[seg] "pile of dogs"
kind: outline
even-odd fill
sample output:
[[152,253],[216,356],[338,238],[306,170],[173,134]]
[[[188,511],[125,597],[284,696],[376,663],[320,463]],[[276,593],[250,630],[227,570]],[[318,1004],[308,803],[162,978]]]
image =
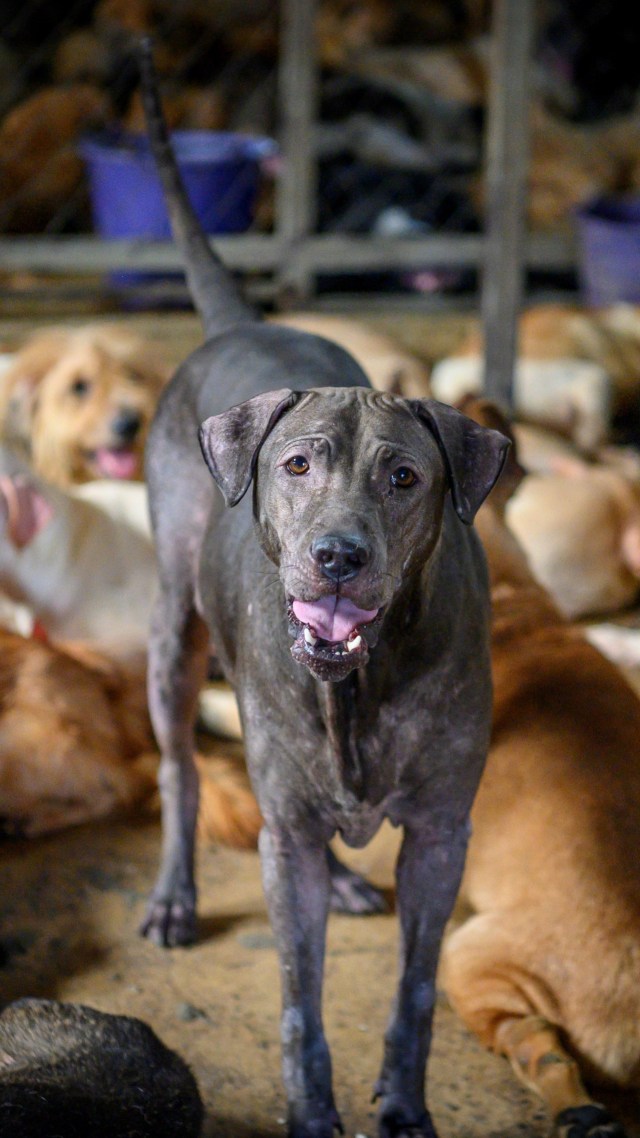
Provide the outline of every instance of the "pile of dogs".
[[[591,643],[576,618],[615,613],[636,600],[640,578],[640,484],[633,450],[618,453],[598,437],[586,446],[555,385],[545,409],[521,401],[516,424],[479,395],[456,393],[457,408],[431,398],[440,379],[365,325],[313,315],[264,322],[245,302],[189,213],[148,70],[147,113],[153,144],[206,340],[171,379],[149,365],[151,351],[110,326],[40,335],[11,360],[2,378],[1,583],[6,595],[0,694],[0,791],[5,825],[14,833],[34,835],[147,802],[160,777],[165,837],[159,875],[144,918],[143,935],[164,946],[190,943],[195,934],[194,850],[200,798],[201,833],[238,844],[259,844],[268,906],[281,961],[283,1063],[290,1138],[332,1138],[339,1121],[320,1009],[325,927],[330,905],[358,913],[380,909],[376,891],[327,851],[335,832],[356,847],[369,840],[385,816],[404,829],[396,892],[402,934],[400,980],[376,1090],[379,1138],[435,1138],[423,1089],[438,968],[446,993],[466,1024],[543,1098],[563,1138],[621,1138],[623,1129],[591,1094],[592,1085],[637,1088],[640,1081],[640,882],[635,862],[640,811],[640,701],[618,667]],[[243,771],[209,767],[191,753],[199,692],[214,667],[235,687],[252,787]],[[5,1082],[23,1058],[25,1024],[2,1036]],[[111,1045],[108,1025],[80,1030],[87,1051]],[[29,1012],[26,1025],[41,1043],[49,1006]],[[201,1119],[196,1104],[181,1132],[196,1133]],[[588,317],[562,310],[556,316],[568,326]],[[202,716],[217,714],[214,698],[199,704]],[[148,666],[150,722],[143,689]]]

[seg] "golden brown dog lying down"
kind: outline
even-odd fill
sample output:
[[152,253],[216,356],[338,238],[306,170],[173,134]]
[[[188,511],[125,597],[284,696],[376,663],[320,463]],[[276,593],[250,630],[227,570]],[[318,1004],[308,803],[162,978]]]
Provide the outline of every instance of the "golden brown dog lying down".
[[[473,831],[460,898],[469,915],[445,940],[441,978],[453,1006],[486,1046],[507,1057],[523,1082],[542,1096],[564,1138],[613,1138],[623,1133],[591,1098],[584,1085],[611,1083],[630,1088],[640,1087],[640,752],[640,702],[618,671],[558,611],[548,595],[534,580],[520,548],[500,517],[509,482],[497,485],[503,496],[485,506],[476,520],[488,555],[493,597],[492,653],[495,694],[492,745],[472,815]],[[465,412],[486,423],[489,409],[466,404]]]
[[19,444],[29,453],[35,470],[48,481],[64,488],[96,478],[142,479],[142,459],[148,426],[168,374],[155,356],[151,346],[121,326],[107,324],[44,329],[29,339],[0,377],[0,437]]
[[507,505],[506,518],[509,527],[521,543],[535,577],[548,589],[564,615],[570,618],[614,613],[634,603],[640,591],[640,479],[604,463],[588,464],[578,459],[556,459],[553,469],[545,474],[528,474]]
[[[125,670],[103,656],[76,645],[63,649],[0,629],[0,820],[5,833],[32,837],[149,803],[156,791],[158,759],[147,711],[144,670]],[[243,768],[220,756],[198,760],[203,778],[199,822],[201,837],[239,847],[254,846],[261,820]]]

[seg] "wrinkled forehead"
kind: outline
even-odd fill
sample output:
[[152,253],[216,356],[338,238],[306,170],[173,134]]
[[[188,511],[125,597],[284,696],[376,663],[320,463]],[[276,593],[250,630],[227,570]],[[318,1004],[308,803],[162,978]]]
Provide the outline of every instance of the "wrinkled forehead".
[[428,450],[437,446],[431,434],[413,413],[405,399],[366,388],[320,388],[305,393],[299,402],[277,424],[272,434],[273,445],[283,445],[290,439],[326,439],[331,443],[360,447],[385,441],[390,445],[405,449]]

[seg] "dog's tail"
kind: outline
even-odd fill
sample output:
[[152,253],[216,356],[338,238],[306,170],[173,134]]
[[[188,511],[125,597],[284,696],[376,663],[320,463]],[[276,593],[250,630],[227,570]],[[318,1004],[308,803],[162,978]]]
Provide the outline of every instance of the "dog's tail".
[[162,184],[174,238],[182,254],[189,289],[195,306],[202,320],[206,337],[210,338],[240,322],[259,319],[257,313],[245,300],[233,277],[213,250],[188,198],[176,161],[161,103],[150,37],[143,37],[139,42],[139,53],[141,80],[141,91],[151,148]]
[[232,759],[217,756],[205,757],[198,755],[196,760],[200,776],[200,799],[198,821],[198,835],[203,840],[242,849],[255,849],[262,824],[262,818],[244,766]]

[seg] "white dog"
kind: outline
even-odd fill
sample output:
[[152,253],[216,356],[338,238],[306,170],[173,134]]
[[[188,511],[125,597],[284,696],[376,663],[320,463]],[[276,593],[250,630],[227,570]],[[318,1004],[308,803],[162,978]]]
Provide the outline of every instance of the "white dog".
[[0,523],[6,540],[0,541],[0,587],[11,601],[20,603],[17,610],[7,603],[3,605],[2,620],[24,634],[30,632],[33,623],[53,641],[81,640],[117,657],[129,656],[146,650],[149,619],[156,588],[155,554],[147,519],[146,487],[143,483],[109,481],[89,483],[71,492],[56,489],[34,474],[8,447],[0,447]]

